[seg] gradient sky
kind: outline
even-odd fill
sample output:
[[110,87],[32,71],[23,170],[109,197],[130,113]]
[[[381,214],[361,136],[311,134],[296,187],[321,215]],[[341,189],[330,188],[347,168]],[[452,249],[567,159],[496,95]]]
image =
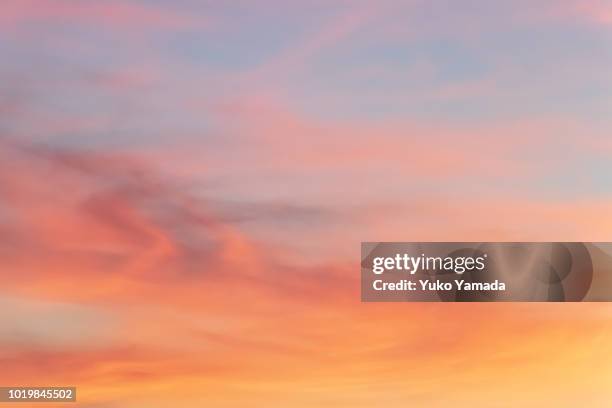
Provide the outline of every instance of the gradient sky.
[[139,1],[1,0],[0,19],[0,385],[77,385],[81,408],[233,407],[426,407],[609,406],[612,401],[612,308],[604,304],[360,304],[359,299],[359,245],[360,241],[495,240],[612,241],[612,0],[428,1]]

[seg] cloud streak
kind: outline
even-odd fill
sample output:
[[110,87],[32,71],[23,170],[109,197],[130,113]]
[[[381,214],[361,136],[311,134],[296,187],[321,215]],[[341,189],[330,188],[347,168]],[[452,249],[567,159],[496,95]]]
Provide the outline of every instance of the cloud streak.
[[182,29],[192,27],[197,24],[197,20],[187,13],[176,12],[170,8],[148,5],[142,2],[132,1],[111,1],[102,3],[92,2],[82,2],[76,3],[64,0],[22,1],[9,0],[3,4],[2,20],[4,24],[16,26],[32,23],[69,24],[85,25],[92,24],[116,28],[129,29]]

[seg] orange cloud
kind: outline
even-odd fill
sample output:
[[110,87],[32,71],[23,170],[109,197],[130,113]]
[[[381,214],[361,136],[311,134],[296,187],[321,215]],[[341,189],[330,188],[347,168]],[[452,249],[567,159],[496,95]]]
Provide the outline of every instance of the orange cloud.
[[[1,149],[0,185],[4,208],[12,217],[3,221],[2,277],[4,290],[21,297],[24,306],[50,298],[73,304],[55,310],[68,315],[80,305],[104,312],[109,320],[91,319],[97,330],[78,322],[65,328],[82,327],[83,332],[66,342],[52,332],[38,334],[56,341],[36,345],[9,341],[0,328],[2,383],[77,384],[81,406],[198,406],[204,402],[225,407],[271,404],[287,406],[404,406],[407,401],[429,406],[443,406],[452,402],[468,406],[486,406],[511,386],[515,389],[504,401],[524,406],[534,401],[577,402],[585,392],[600,402],[608,398],[612,363],[606,351],[610,342],[609,309],[605,304],[552,305],[496,304],[360,304],[356,263],[337,256],[331,261],[307,266],[288,263],[281,250],[253,239],[237,225],[225,220],[181,187],[180,181],[169,181],[142,162],[128,157],[6,144]],[[422,211],[458,225],[441,230],[464,238],[478,235],[478,229],[499,224],[485,221],[501,215],[522,234],[536,234],[559,220],[585,235],[607,229],[595,213],[606,209],[606,203],[556,204],[480,198],[455,204],[452,209],[438,201],[424,202]],[[397,221],[379,232],[386,237],[401,239],[418,233],[428,237],[425,223],[411,229],[400,217],[414,221],[411,211],[399,207]],[[357,244],[352,229],[346,228],[335,236],[334,248]],[[34,326],[43,324],[34,306],[15,308],[16,318],[28,316]],[[375,213],[362,215],[370,227],[380,225]],[[472,225],[458,223],[459,219],[476,220]],[[504,236],[494,230],[491,239]]]

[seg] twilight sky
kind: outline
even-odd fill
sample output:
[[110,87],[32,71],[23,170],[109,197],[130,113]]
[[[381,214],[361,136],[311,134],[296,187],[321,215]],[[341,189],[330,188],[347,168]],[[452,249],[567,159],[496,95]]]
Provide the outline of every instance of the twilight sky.
[[577,406],[588,395],[591,406],[608,406],[612,396],[612,309],[604,304],[359,304],[358,263],[360,241],[495,240],[612,241],[612,0],[420,1],[337,1],[1,0],[0,13],[0,385],[77,385],[80,403],[70,405],[89,408],[184,407],[335,407],[476,406]]

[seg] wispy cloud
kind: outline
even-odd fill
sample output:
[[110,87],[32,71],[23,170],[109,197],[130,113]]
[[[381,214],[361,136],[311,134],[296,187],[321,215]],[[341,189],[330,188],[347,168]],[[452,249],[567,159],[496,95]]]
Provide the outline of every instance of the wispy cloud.
[[101,3],[86,1],[77,3],[65,0],[20,1],[16,0],[7,0],[3,5],[0,21],[5,25],[10,25],[14,26],[39,23],[85,25],[92,24],[116,28],[133,29],[141,29],[145,28],[164,29],[188,28],[201,23],[187,12],[178,12],[169,7],[155,5],[137,1],[110,1]]

